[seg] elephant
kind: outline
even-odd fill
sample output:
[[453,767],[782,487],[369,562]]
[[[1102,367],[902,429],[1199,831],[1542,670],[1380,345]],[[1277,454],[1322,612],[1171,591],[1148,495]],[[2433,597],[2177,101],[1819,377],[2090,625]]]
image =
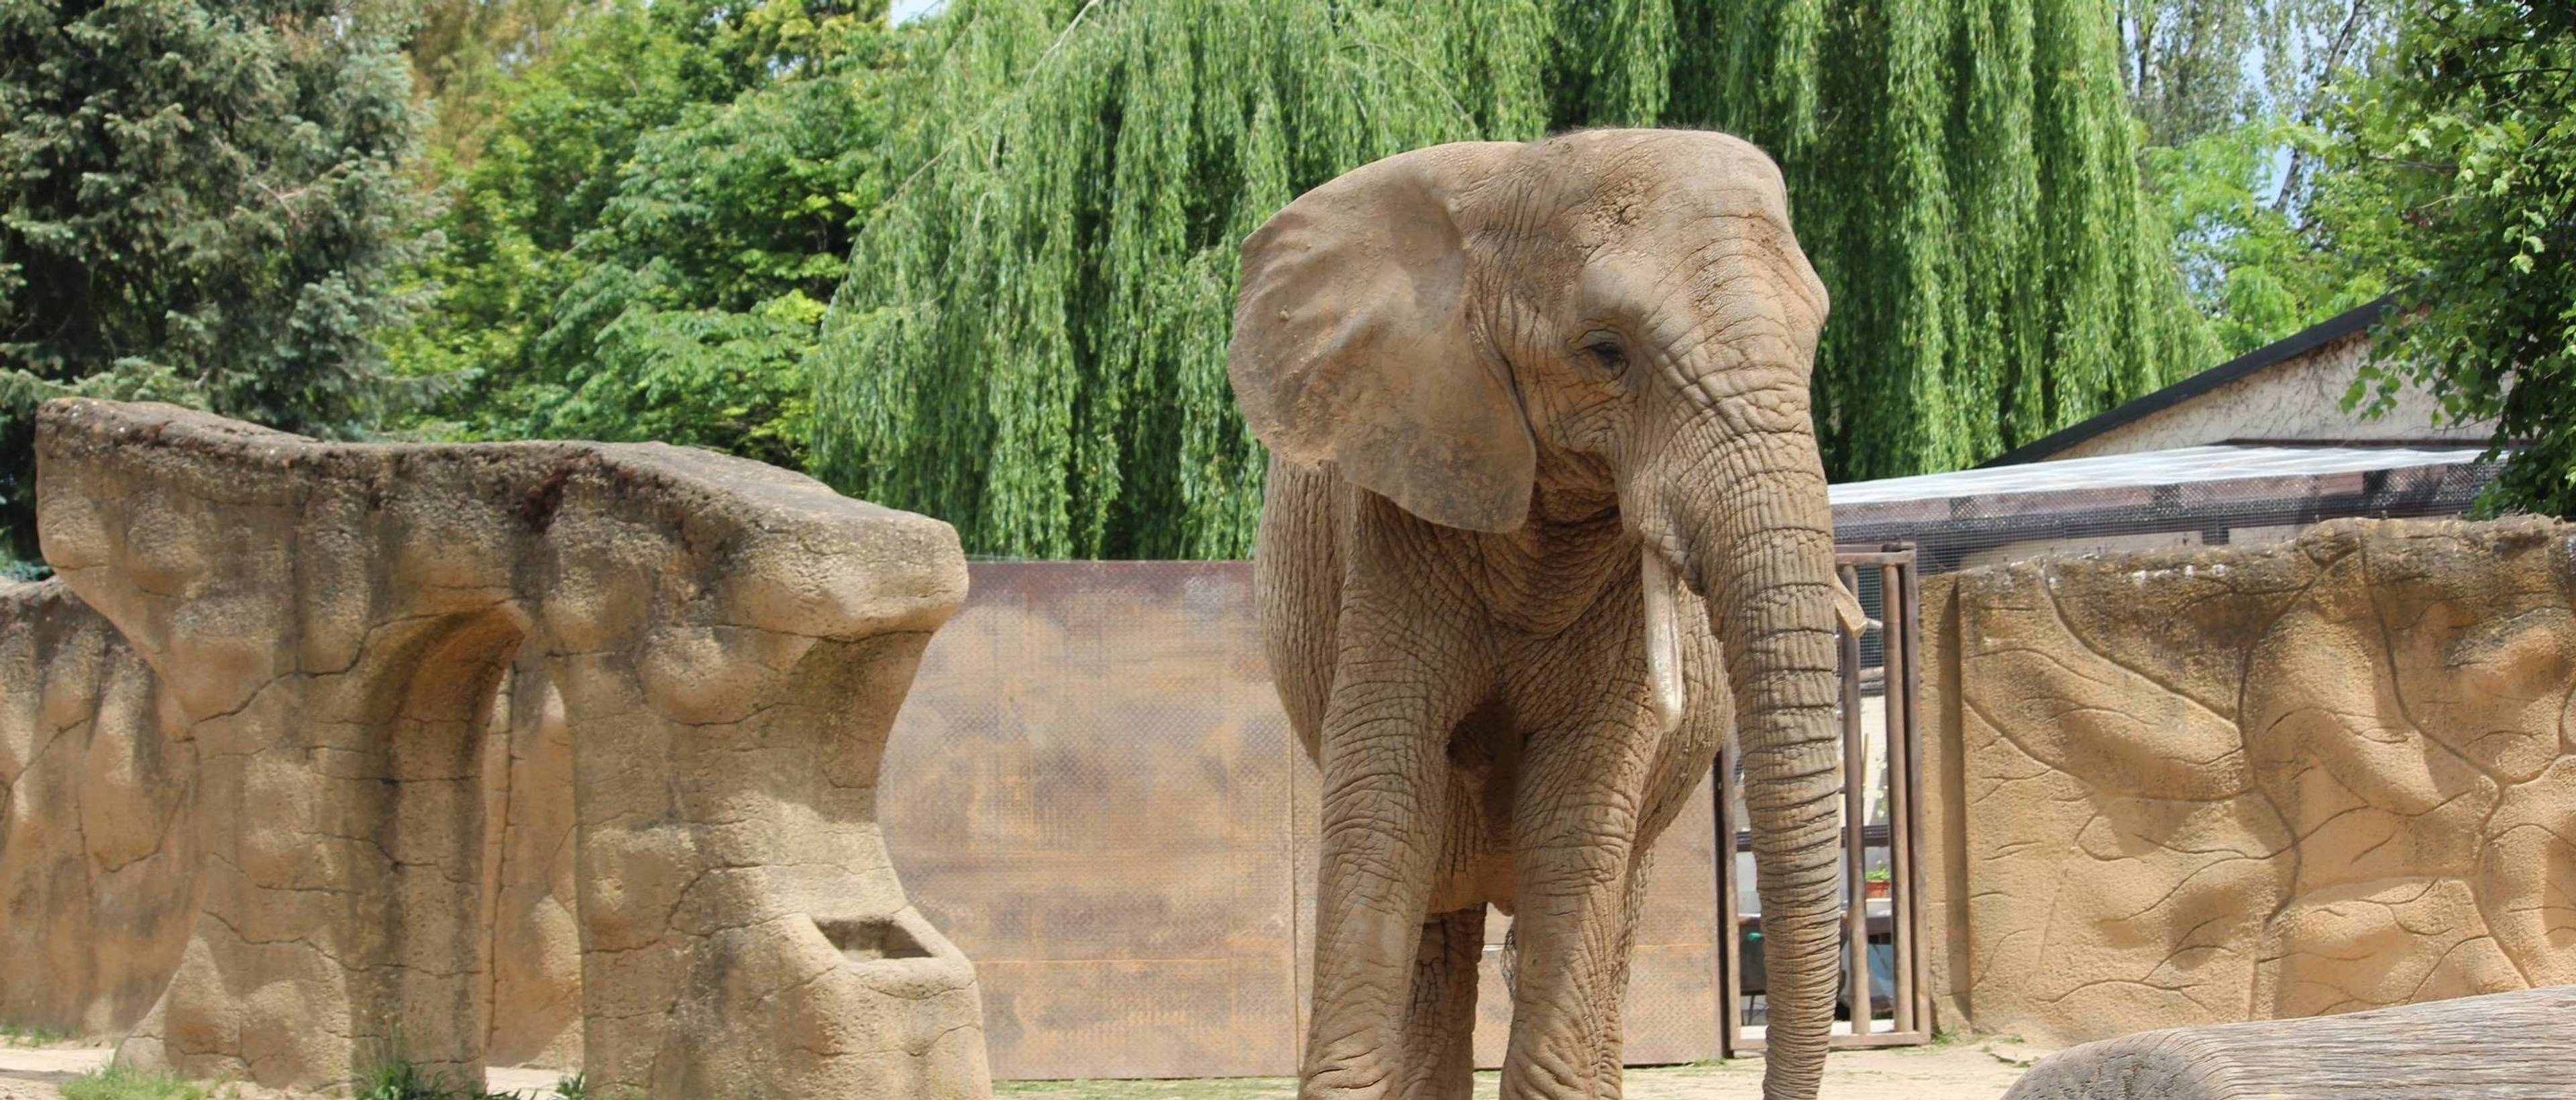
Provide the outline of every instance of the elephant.
[[1710,771],[1725,738],[1739,737],[1769,964],[1766,1097],[1813,1097],[1819,1083],[1837,988],[1837,629],[1853,629],[1860,607],[1837,580],[1825,480],[1810,409],[1809,377],[1828,294],[1794,238],[1779,169],[1754,145],[1720,133],[1590,129],[1530,142],[1470,142],[1421,148],[1359,167],[1298,197],[1245,239],[1227,373],[1248,426],[1271,453],[1254,559],[1263,643],[1288,719],[1322,774],[1310,1022],[1301,1068],[1301,1100],[1468,1097],[1476,976],[1487,904],[1512,915],[1516,954],[1503,1098],[1616,1098],[1621,1088],[1620,1004],[1652,843]]

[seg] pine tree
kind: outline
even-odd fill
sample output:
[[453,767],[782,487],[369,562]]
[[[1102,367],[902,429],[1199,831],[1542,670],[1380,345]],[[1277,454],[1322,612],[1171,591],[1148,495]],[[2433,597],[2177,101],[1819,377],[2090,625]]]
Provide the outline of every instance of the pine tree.
[[1653,125],[1728,129],[1764,145],[1785,167],[1798,231],[1836,302],[1817,366],[1817,413],[1827,464],[1839,479],[1957,468],[2035,438],[2201,365],[2205,342],[2142,205],[2112,12],[2098,0],[1342,0],[962,0],[913,45],[908,70],[932,75],[897,95],[896,116],[921,120],[891,161],[908,169],[863,229],[815,359],[813,468],[847,492],[951,520],[973,551],[1013,556],[1220,557],[1247,553],[1260,498],[1261,454],[1238,419],[1223,373],[1239,241],[1295,195],[1361,163],[1422,145],[1476,138],[1529,139],[1579,125]]
[[0,144],[0,531],[17,555],[32,555],[32,409],[38,400],[60,392],[173,400],[297,431],[341,436],[361,429],[380,406],[382,357],[373,333],[404,318],[410,301],[397,283],[416,245],[408,230],[423,201],[398,168],[416,133],[398,19],[383,11],[327,0],[0,0]]

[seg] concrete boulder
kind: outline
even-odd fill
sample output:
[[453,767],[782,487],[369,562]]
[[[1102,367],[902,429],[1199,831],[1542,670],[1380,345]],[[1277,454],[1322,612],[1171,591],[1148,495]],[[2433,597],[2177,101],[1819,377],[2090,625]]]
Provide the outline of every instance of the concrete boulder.
[[2314,1019],[2251,1022],[2154,1031],[2090,1043],[2047,1056],[2016,1082],[2003,1100],[2539,1100],[2563,1100],[2568,1095],[2567,1066],[2576,1059],[2576,986],[2558,986],[2401,1006]]
[[[193,790],[171,833],[83,840],[89,865],[156,839],[159,875],[192,883],[185,930],[138,938],[176,956],[121,1056],[274,1087],[332,1088],[397,1053],[433,1073],[479,1074],[505,1018],[514,1044],[565,1054],[564,1021],[579,1018],[581,1062],[593,1086],[657,1096],[966,1097],[988,1093],[973,968],[907,904],[875,822],[875,783],[886,735],[927,639],[963,599],[964,563],[947,525],[843,498],[807,478],[707,452],[649,444],[333,445],[165,406],[64,400],[39,418],[39,530],[62,585],[116,629],[147,668],[167,768],[193,769]],[[19,833],[30,813],[29,748],[0,741],[0,766],[17,765],[1,864],[67,848]],[[143,760],[132,699],[92,708],[90,754]],[[92,694],[137,697],[139,668],[88,675]],[[45,931],[47,958],[79,949],[80,935]],[[513,795],[520,780],[569,799]]]

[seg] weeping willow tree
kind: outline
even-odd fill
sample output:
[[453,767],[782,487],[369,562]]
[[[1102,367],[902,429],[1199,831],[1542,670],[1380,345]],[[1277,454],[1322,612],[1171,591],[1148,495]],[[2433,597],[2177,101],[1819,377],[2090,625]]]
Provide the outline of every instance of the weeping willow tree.
[[2199,360],[2199,334],[2139,198],[2113,22],[2102,0],[1600,0],[1090,0],[962,0],[915,38],[897,116],[915,120],[895,161],[910,168],[862,232],[815,358],[814,470],[848,493],[951,520],[972,552],[1037,557],[1221,557],[1247,554],[1260,499],[1262,455],[1237,415],[1223,372],[1240,240],[1297,194],[1361,163],[1425,144],[1479,138],[1528,139],[1573,126],[1662,125],[1724,128],[1760,142],[1784,163],[1800,235],[1836,302],[1818,364],[1818,413],[1828,466],[1840,478],[1895,475],[1967,465],[2151,388]]

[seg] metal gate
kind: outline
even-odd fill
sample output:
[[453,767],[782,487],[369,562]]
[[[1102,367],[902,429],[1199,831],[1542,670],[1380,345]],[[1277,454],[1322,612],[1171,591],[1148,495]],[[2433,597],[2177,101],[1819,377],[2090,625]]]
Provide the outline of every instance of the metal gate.
[[[1931,1038],[1930,992],[1923,934],[1920,752],[1914,711],[1918,676],[1916,554],[1910,542],[1836,549],[1841,583],[1859,598],[1870,620],[1865,631],[1843,635],[1840,647],[1841,725],[1845,783],[1842,805],[1840,987],[1831,1047],[1915,1045]],[[1764,1049],[1765,969],[1759,907],[1755,897],[1738,750],[1731,745],[1720,759],[1711,786],[1718,831],[1717,882],[1721,1054],[1731,1057]]]

